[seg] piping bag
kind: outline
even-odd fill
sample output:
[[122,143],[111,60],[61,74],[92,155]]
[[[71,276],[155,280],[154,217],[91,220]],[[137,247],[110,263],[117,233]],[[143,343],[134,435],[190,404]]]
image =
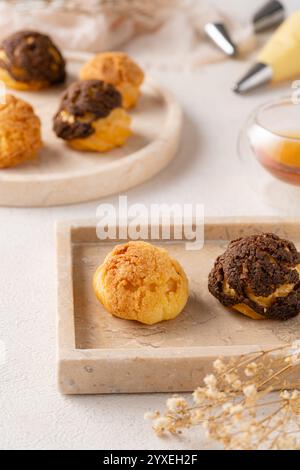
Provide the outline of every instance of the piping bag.
[[257,57],[257,62],[239,82],[235,84],[234,89],[235,93],[244,93],[263,85],[270,83],[275,83],[293,79],[300,75],[300,10],[290,16],[276,31]]

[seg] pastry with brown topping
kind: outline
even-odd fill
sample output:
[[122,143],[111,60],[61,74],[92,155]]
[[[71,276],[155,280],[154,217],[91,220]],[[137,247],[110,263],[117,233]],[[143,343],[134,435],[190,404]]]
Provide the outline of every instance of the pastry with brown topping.
[[42,145],[41,134],[41,126],[40,119],[36,116],[32,107],[26,102],[11,95],[6,95],[6,102],[0,105],[0,168],[4,168],[13,167],[35,158]]
[[38,32],[25,30],[12,34],[2,41],[0,48],[0,79],[10,88],[21,90],[39,90],[57,84],[64,82],[66,76],[65,67],[65,61],[61,53],[49,37]]
[[131,119],[122,107],[122,99],[120,93],[111,85],[99,80],[90,80],[86,81],[78,81],[69,86],[62,98],[61,104],[57,113],[54,118],[54,130],[57,136],[65,140],[69,145],[78,150],[86,150],[100,152],[104,152],[123,145],[131,134],[130,127]]
[[122,52],[104,52],[97,55],[84,65],[80,73],[80,80],[86,80],[95,79],[102,80],[115,86],[121,94],[123,99],[123,107],[127,109],[135,106],[140,96],[140,88],[144,80],[144,74],[141,68],[126,54]]
[[174,319],[181,313],[187,302],[189,293],[187,277],[178,262],[170,257],[166,250],[141,241],[136,241],[117,246],[108,255],[101,266],[96,271],[93,282],[94,290],[98,299],[112,315],[129,320],[135,320],[144,324],[151,325],[166,320]]
[[209,276],[209,291],[226,307],[232,308],[254,319],[264,319],[287,320],[297,315],[300,311],[300,255],[292,242],[282,239],[271,233],[265,233],[247,237],[232,241],[223,255],[218,257]]

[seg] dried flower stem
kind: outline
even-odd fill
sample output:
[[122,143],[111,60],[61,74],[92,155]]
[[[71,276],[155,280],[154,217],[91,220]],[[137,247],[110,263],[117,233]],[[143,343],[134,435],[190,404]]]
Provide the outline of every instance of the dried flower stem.
[[[201,426],[205,428],[208,436],[222,444],[225,449],[298,449],[300,438],[300,392],[280,390],[278,399],[271,399],[270,393],[283,382],[286,373],[300,367],[300,341],[291,345],[262,351],[238,358],[228,359],[220,358],[214,362],[213,366],[215,373],[204,377],[204,386],[198,388],[193,395],[195,405],[191,406],[183,397],[175,396],[167,401],[167,411],[163,414],[157,411],[153,419],[153,429],[160,436],[166,433],[177,434],[188,428]],[[258,413],[263,407],[272,408],[264,418],[259,418]]]

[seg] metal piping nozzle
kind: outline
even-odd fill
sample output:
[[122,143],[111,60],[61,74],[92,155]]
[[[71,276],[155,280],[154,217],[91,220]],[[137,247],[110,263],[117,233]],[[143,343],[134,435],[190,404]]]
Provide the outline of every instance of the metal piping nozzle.
[[286,14],[285,9],[283,5],[280,1],[274,0],[269,0],[261,9],[257,11],[252,20],[253,25],[254,27],[254,31],[257,33],[264,31],[272,27],[277,26],[285,19]]
[[271,67],[265,64],[261,63],[256,63],[240,81],[236,83],[233,89],[234,92],[241,94],[251,90],[257,88],[262,85],[266,84],[272,81],[273,77],[273,71]]
[[220,50],[228,56],[233,57],[237,55],[237,50],[236,46],[231,38],[229,33],[226,27],[223,23],[207,23],[204,28],[205,33]]

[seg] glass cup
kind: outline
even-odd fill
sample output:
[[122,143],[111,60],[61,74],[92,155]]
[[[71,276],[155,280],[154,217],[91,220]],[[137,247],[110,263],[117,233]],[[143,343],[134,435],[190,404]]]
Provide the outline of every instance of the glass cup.
[[238,142],[238,153],[245,175],[253,190],[268,204],[274,207],[279,208],[292,215],[300,215],[300,104],[290,98],[285,98],[262,105],[252,113],[241,131]]

